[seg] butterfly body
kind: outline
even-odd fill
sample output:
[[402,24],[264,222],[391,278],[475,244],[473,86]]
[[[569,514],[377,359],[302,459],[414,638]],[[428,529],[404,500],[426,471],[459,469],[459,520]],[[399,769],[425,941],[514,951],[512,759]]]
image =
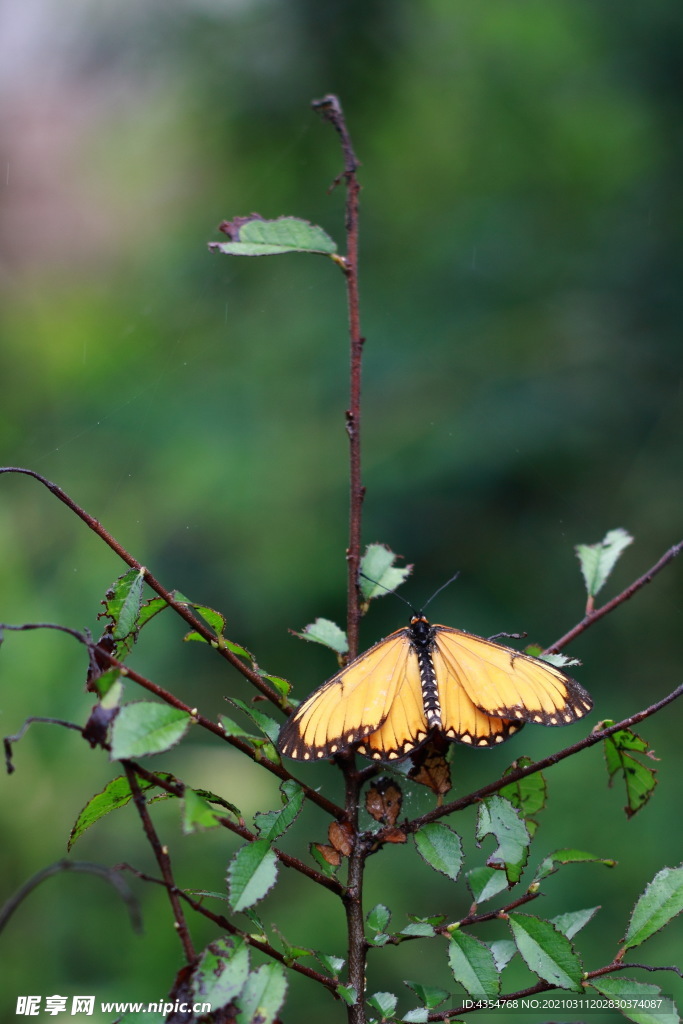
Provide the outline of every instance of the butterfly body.
[[406,756],[437,732],[452,740],[472,746],[489,747],[505,741],[528,721],[550,726],[568,724],[583,716],[593,706],[589,693],[555,666],[500,644],[448,626],[432,625],[424,616],[415,615],[409,624],[384,638],[324,683],[298,708],[283,727],[277,744],[281,753],[299,760],[326,759],[355,747],[363,755],[379,760],[396,760]]

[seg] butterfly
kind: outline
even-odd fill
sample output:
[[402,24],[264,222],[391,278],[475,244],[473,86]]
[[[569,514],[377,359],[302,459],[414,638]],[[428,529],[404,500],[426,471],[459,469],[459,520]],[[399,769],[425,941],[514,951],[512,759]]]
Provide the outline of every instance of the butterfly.
[[309,696],[282,727],[278,741],[279,753],[295,759],[309,761],[330,758],[353,748],[371,759],[392,761],[405,757],[436,733],[472,747],[492,747],[507,740],[527,722],[551,726],[566,725],[584,716],[593,706],[586,690],[554,665],[514,649],[452,627],[430,624],[425,615],[413,615],[409,625],[393,632],[343,668]]

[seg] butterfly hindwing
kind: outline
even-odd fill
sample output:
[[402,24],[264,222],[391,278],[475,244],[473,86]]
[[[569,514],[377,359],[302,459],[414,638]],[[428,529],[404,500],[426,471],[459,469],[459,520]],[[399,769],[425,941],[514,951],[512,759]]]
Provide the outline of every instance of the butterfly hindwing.
[[450,627],[435,626],[435,645],[443,660],[446,678],[442,681],[445,688],[455,687],[464,689],[472,702],[487,715],[520,722],[526,721],[551,726],[568,724],[582,717],[592,708],[592,700],[583,687],[550,663],[488,640]]

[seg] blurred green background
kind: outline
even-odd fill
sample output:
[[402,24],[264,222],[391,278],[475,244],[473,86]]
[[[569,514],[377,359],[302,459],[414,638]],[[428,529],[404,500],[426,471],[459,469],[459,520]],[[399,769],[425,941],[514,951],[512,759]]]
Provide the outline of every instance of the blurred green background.
[[[396,1],[152,0],[103,5],[90,0],[6,0],[0,11],[0,289],[0,463],[29,466],[60,484],[166,584],[225,612],[230,635],[305,695],[336,668],[331,655],[288,634],[320,614],[343,621],[345,613],[347,335],[343,279],[331,261],[300,256],[238,261],[206,252],[220,219],[257,211],[267,217],[295,213],[323,226],[343,244],[343,194],[326,190],[342,166],[336,135],[309,110],[310,100],[332,90],[340,94],[362,165],[362,318],[367,339],[364,386],[365,541],[385,541],[417,567],[404,593],[417,607],[457,568],[462,575],[430,608],[431,618],[483,634],[520,630],[548,645],[582,616],[585,597],[573,548],[621,525],[636,535],[603,596],[615,594],[681,538],[681,135],[683,8],[670,0],[628,5],[611,0]],[[641,727],[660,758],[656,799],[630,822],[623,813],[624,792],[609,790],[597,747],[549,772],[550,796],[533,857],[570,845],[620,860],[617,868],[570,866],[547,882],[547,897],[529,909],[544,916],[601,903],[604,909],[576,940],[590,970],[615,953],[633,901],[660,867],[681,860],[680,711],[676,704]],[[144,904],[145,936],[132,935],[120,900],[94,877],[52,878],[20,907],[0,939],[4,1015],[12,1016],[17,994],[92,993],[103,999],[150,1000],[164,997],[182,960],[163,892],[132,882]],[[96,630],[100,599],[123,566],[80,522],[33,480],[0,477],[0,621],[55,621]],[[71,733],[36,724],[16,749],[16,773],[2,781],[2,899],[38,869],[62,857],[74,817],[115,770]],[[580,639],[570,651],[585,664],[575,673],[596,698],[590,722],[627,716],[674,689],[680,676],[681,567],[675,564],[635,598]],[[3,642],[0,670],[1,732],[14,733],[28,714],[85,721],[84,653],[64,635],[10,635]],[[249,696],[246,685],[204,646],[182,644],[183,624],[162,617],[151,625],[131,664],[210,715],[226,710],[225,695]],[[387,903],[399,928],[408,912],[464,915],[469,894],[429,870],[411,849],[396,848],[369,862],[367,904]],[[236,800],[246,816],[278,805],[274,781],[212,739],[194,734],[182,747],[149,763]],[[258,909],[293,942],[343,954],[344,926],[336,901],[283,870],[281,884]],[[225,832],[182,837],[176,807],[168,801],[155,812],[162,838],[172,845],[179,885],[220,890],[235,843]],[[585,722],[560,732],[532,728],[492,753],[457,749],[453,792],[461,795],[499,775],[515,756],[544,756],[585,735]],[[93,828],[74,849],[75,858],[156,870],[129,807]],[[411,946],[371,953],[369,991],[402,989],[402,978],[449,986],[442,950]],[[289,1020],[344,1019],[344,1011],[306,980],[292,976]],[[391,598],[376,603],[363,626],[364,647],[405,622],[405,609]],[[636,959],[671,964],[681,946],[680,921],[651,940]],[[308,811],[287,844],[294,851],[325,838],[326,821]],[[472,848],[473,813],[451,823],[466,836],[471,868],[492,851]],[[301,768],[306,780],[338,788],[333,767]],[[507,990],[531,983],[528,971],[511,966]],[[645,978],[672,992],[681,983],[669,974]],[[217,930],[192,921],[198,948]],[[421,792],[408,798],[409,814],[430,805]],[[490,925],[481,938],[503,938],[503,926]]]

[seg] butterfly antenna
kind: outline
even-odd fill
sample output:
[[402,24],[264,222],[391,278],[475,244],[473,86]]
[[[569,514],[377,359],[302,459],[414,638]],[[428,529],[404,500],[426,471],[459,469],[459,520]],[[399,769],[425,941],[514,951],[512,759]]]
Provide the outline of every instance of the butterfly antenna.
[[431,596],[423,607],[422,609],[423,613],[429,605],[442,591],[459,577],[461,571],[457,571],[456,573],[438,588]]
[[409,601],[396,591],[386,587],[384,585],[368,576],[366,574],[359,570],[359,575],[375,585],[380,587],[389,594],[392,594],[405,603],[411,610],[414,615],[418,614],[416,610]]

